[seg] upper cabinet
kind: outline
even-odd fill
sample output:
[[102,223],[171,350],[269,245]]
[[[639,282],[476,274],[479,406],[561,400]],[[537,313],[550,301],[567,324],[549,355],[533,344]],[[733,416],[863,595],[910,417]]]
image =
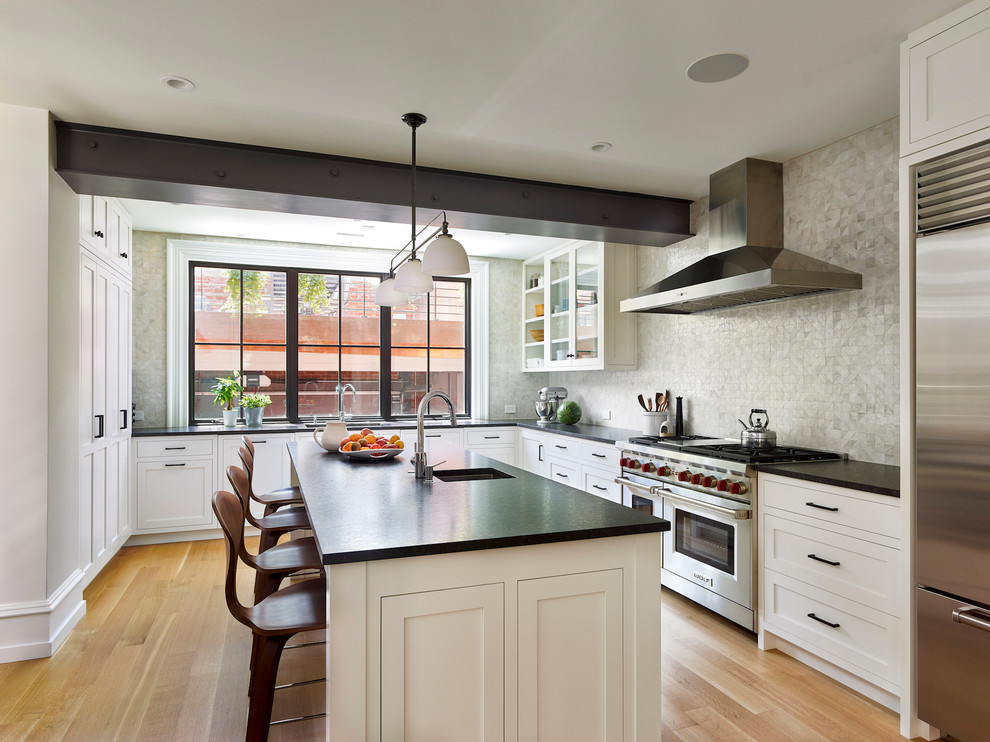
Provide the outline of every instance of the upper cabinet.
[[523,308],[523,368],[528,371],[591,369],[634,369],[637,362],[635,315],[619,313],[619,301],[634,293],[635,247],[627,245],[605,245],[599,242],[577,242],[560,248],[524,263]]
[[990,138],[990,87],[985,82],[990,75],[990,0],[977,0],[909,35],[901,49],[901,155],[905,156],[985,129]]
[[126,276],[131,277],[131,255],[132,229],[130,216],[116,201],[98,196],[80,195],[80,241],[83,246],[100,259]]

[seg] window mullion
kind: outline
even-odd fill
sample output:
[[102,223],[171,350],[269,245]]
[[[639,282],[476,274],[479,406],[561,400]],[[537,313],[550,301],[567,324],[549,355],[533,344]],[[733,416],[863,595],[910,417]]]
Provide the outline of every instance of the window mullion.
[[289,421],[299,422],[299,390],[298,386],[299,372],[298,315],[299,303],[298,280],[299,271],[295,269],[286,269],[286,327],[285,360],[286,365],[285,384],[286,416]]

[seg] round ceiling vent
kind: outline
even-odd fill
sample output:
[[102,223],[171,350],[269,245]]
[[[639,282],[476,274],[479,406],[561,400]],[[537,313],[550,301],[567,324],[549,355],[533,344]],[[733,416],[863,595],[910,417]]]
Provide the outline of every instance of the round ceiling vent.
[[697,60],[688,67],[687,74],[690,79],[698,82],[709,83],[725,81],[737,76],[747,69],[749,62],[747,58],[739,54],[731,53],[713,55]]

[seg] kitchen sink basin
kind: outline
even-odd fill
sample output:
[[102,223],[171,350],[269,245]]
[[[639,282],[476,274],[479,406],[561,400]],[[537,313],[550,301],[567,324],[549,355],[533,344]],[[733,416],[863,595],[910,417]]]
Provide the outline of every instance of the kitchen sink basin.
[[488,467],[486,468],[459,469],[434,470],[433,473],[434,478],[447,482],[487,480],[515,478],[511,475],[493,468]]

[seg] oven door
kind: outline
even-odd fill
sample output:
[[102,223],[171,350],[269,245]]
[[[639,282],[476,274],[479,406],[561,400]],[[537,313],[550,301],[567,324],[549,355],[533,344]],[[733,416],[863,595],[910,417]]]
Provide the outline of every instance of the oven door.
[[662,569],[680,578],[677,582],[685,581],[749,609],[753,609],[753,556],[751,508],[744,504],[711,496],[695,496],[690,491],[671,489],[665,491],[662,517],[671,522],[671,530],[663,535]]

